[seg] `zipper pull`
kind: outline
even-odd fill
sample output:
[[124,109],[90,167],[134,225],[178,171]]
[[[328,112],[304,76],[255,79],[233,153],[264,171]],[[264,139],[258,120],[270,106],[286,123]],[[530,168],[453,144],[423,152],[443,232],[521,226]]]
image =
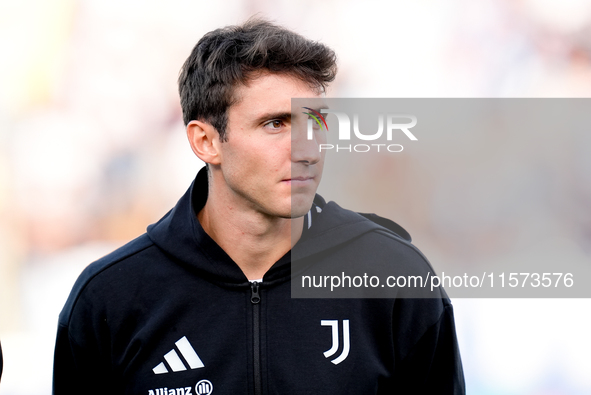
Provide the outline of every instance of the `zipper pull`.
[[253,304],[257,304],[259,303],[261,299],[259,293],[259,282],[252,282],[251,285],[251,303]]

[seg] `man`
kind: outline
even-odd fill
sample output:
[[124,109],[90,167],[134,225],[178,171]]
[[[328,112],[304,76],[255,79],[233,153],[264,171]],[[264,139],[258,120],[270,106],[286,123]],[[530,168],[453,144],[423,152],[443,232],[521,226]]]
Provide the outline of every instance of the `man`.
[[291,97],[319,98],[336,73],[335,53],[329,48],[265,21],[252,20],[247,23],[210,32],[200,40],[185,63],[178,82],[188,139],[195,154],[207,164],[178,204],[142,236],[89,266],[78,280],[60,316],[54,363],[54,393],[178,395],[183,394],[278,394],[463,393],[463,379],[450,304],[448,298],[418,300],[290,299],[290,251],[295,244],[311,254],[320,250],[320,262],[332,264],[331,251],[323,248],[341,243],[367,250],[379,242],[390,257],[406,257],[403,265],[430,270],[419,252],[401,237],[374,222],[315,196],[324,163],[317,146],[324,140],[320,129],[312,140],[299,138],[291,129],[307,120],[291,111]]

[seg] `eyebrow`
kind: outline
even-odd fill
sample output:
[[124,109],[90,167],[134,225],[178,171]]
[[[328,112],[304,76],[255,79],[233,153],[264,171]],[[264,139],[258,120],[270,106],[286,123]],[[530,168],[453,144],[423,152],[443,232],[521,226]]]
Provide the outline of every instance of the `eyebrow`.
[[291,118],[291,112],[269,112],[271,113],[267,113],[263,114],[256,118],[255,122],[257,125],[269,120],[277,119],[282,120],[290,120]]
[[329,106],[325,105],[324,106],[316,107],[318,108],[310,107],[309,108],[314,110],[320,113],[321,113],[322,108],[323,109],[329,109]]

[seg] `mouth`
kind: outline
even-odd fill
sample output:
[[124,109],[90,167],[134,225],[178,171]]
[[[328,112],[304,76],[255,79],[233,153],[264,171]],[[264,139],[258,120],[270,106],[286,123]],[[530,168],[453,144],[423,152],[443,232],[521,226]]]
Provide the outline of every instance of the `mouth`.
[[300,176],[298,177],[294,177],[287,179],[282,180],[282,182],[288,183],[289,185],[296,186],[306,186],[314,182],[315,178],[316,177],[310,176]]

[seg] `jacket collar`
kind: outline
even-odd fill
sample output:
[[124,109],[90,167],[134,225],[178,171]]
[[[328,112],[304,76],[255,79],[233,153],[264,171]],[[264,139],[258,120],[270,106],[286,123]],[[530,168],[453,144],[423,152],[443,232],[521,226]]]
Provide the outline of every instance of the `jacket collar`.
[[[148,227],[148,236],[162,251],[180,264],[186,265],[207,279],[230,286],[248,286],[248,280],[239,267],[215,241],[205,232],[197,218],[197,213],[204,207],[208,193],[208,177],[206,167],[200,170],[188,191],[182,196],[175,207],[156,223]],[[310,229],[304,229],[302,237],[291,251],[287,253],[273,265],[263,278],[264,285],[286,281],[290,276],[291,259],[300,259],[309,257],[351,241],[364,234],[379,229],[396,233],[402,242],[410,242],[410,236],[397,224],[372,214],[360,214],[342,208],[334,202],[326,203],[320,195],[315,195],[314,204],[322,209],[316,217]]]

